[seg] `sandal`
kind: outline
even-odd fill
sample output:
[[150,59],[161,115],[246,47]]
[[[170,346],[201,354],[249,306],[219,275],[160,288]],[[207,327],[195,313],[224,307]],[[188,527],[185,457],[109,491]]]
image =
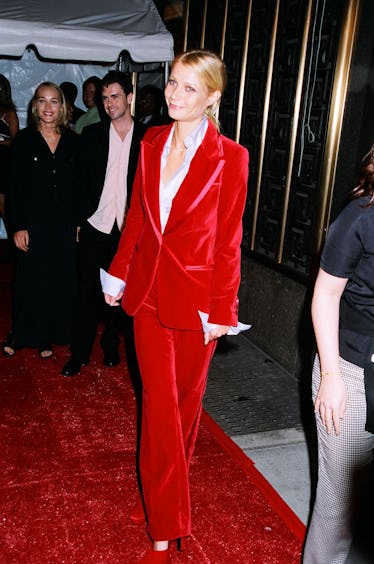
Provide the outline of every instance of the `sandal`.
[[51,345],[49,344],[45,345],[39,346],[39,355],[42,359],[46,359],[50,358],[53,354],[53,349]]
[[11,334],[8,335],[8,336],[3,342],[2,346],[3,354],[8,357],[12,357],[15,353],[15,349]]

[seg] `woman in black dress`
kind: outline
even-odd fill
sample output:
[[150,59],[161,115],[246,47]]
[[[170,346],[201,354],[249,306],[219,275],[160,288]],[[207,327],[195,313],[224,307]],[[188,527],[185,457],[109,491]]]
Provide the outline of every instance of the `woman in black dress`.
[[14,141],[9,199],[9,219],[17,252],[14,291],[13,317],[12,330],[3,344],[3,352],[11,357],[17,349],[23,347],[38,347],[40,356],[45,359],[53,355],[52,344],[66,345],[70,340],[77,282],[76,265],[77,206],[78,196],[76,186],[76,165],[79,147],[79,137],[67,128],[66,103],[61,89],[53,83],[43,82],[37,88],[32,101],[33,124],[18,133]]

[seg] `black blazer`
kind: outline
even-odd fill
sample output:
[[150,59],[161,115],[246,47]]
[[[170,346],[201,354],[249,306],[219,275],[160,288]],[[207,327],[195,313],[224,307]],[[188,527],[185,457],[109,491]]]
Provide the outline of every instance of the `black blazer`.
[[[104,185],[109,149],[109,133],[110,121],[106,121],[93,124],[84,128],[81,135],[81,151],[79,161],[79,171],[80,211],[81,224],[86,220],[97,210]],[[147,128],[148,127],[134,120],[134,128],[131,145],[127,173],[127,203],[129,203],[131,195],[133,182],[137,165],[141,140]]]

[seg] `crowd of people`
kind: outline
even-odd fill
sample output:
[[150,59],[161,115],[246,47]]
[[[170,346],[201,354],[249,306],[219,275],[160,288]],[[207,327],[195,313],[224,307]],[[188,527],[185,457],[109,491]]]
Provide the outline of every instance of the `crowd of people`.
[[[2,174],[0,200],[0,215],[7,233],[15,247],[15,268],[11,327],[2,344],[3,354],[13,356],[19,348],[36,347],[42,359],[53,356],[53,345],[69,345],[72,356],[61,372],[66,376],[74,376],[89,359],[98,321],[103,314],[107,321],[102,341],[104,349],[104,365],[113,366],[119,363],[118,342],[118,329],[130,330],[130,320],[105,305],[100,288],[99,267],[107,268],[115,252],[130,197],[141,138],[147,126],[140,123],[141,111],[137,120],[132,117],[133,86],[129,74],[111,70],[103,79],[93,76],[87,77],[82,86],[82,99],[87,112],[75,105],[79,89],[73,82],[65,81],[59,85],[49,82],[38,84],[29,106],[27,127],[19,131],[19,122],[9,80],[0,74],[0,161]],[[117,91],[104,101],[104,89],[117,84]],[[113,114],[114,102],[123,95],[124,106]],[[163,91],[152,85],[153,96]],[[157,104],[151,110],[160,113]],[[110,225],[112,213],[115,219]]]
[[[15,271],[11,328],[3,343],[3,353],[11,358],[22,347],[37,347],[41,359],[51,358],[54,345],[66,345],[69,356],[60,372],[66,377],[77,376],[89,362],[100,319],[104,322],[101,340],[104,366],[112,367],[120,364],[120,333],[125,332],[127,344],[134,338],[142,392],[138,499],[129,517],[134,524],[146,525],[153,547],[138,561],[151,564],[169,562],[169,544],[191,534],[191,511],[188,474],[196,438],[209,365],[219,338],[238,327],[238,298],[242,217],[246,199],[249,157],[245,148],[221,134],[217,114],[226,82],[226,68],[219,55],[198,48],[175,56],[164,92],[153,85],[144,85],[137,94],[135,118],[133,85],[129,74],[112,70],[101,79],[91,75],[81,87],[87,112],[75,106],[78,90],[72,82],[38,84],[31,102],[29,126],[20,130],[9,81],[0,74],[0,154],[2,173],[0,212],[15,246]],[[319,448],[319,475],[316,500],[303,555],[304,564],[345,563],[352,541],[352,502],[356,470],[370,465],[374,443],[374,293],[373,274],[374,146],[364,159],[358,183],[346,207],[329,229],[313,296],[312,313],[317,349],[313,371],[313,392]]]

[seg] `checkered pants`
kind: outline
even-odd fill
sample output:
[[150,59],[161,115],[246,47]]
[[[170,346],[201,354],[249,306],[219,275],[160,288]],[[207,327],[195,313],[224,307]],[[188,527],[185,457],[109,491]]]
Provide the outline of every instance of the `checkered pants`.
[[[338,437],[333,432],[329,435],[321,421],[320,416],[316,416],[318,439],[318,481],[315,504],[310,525],[307,536],[303,560],[303,564],[345,564],[352,540],[352,529],[351,525],[354,477],[357,469],[370,463],[373,457],[374,435],[365,431],[366,411],[366,405],[364,385],[364,373],[363,369],[340,358],[340,365],[342,376],[347,388],[348,398],[345,417],[341,423],[341,429]],[[320,369],[318,357],[316,357],[313,369],[313,401],[315,401],[320,383]]]

